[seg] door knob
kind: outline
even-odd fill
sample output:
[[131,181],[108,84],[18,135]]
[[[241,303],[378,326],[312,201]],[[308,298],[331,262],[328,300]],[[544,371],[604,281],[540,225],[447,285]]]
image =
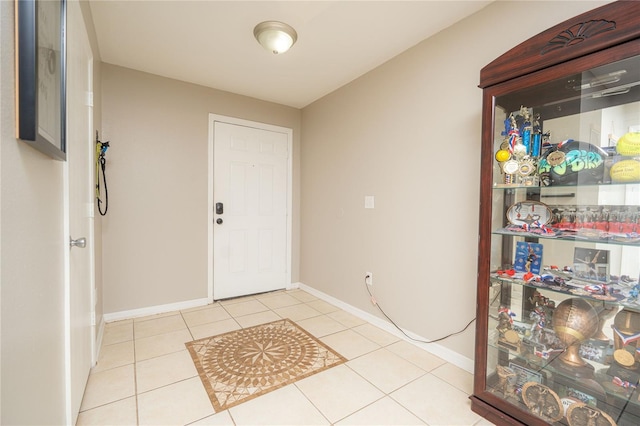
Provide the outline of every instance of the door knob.
[[71,248],[75,247],[84,248],[86,247],[86,238],[84,237],[79,238],[74,240],[74,239],[70,237],[70,246]]

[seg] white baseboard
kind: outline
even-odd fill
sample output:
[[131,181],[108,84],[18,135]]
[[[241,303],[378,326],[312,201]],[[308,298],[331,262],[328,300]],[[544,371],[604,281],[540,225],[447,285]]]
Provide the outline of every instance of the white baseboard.
[[205,306],[211,303],[208,298],[203,298],[201,299],[197,299],[186,301],[137,309],[112,313],[107,313],[103,314],[103,321],[107,323],[120,320],[129,319],[175,311],[197,307]]
[[[214,302],[208,298],[202,298],[193,300],[169,304],[164,305],[160,305],[137,309],[103,314],[103,322],[106,323],[122,320],[135,318],[186,309],[207,305]],[[285,288],[287,290],[291,290],[298,289],[301,283],[289,283]]]
[[[433,354],[473,374],[473,360],[436,343],[422,343],[413,341],[406,336],[389,322],[353,306],[300,282],[287,285],[286,290],[301,289],[368,322],[373,325]],[[193,300],[169,304],[104,314],[100,325],[98,337],[98,354],[101,345],[104,327],[105,323],[157,314],[203,306],[211,303],[207,297]],[[406,334],[417,340],[429,341],[427,339],[407,330],[403,329]]]
[[[458,367],[463,369],[469,373],[473,373],[474,365],[474,361],[437,343],[422,343],[413,341],[406,336],[393,325],[385,320],[382,319],[362,310],[324,293],[302,283],[296,283],[300,289],[305,291],[364,320],[381,329],[437,356]],[[412,338],[419,340],[427,341],[429,340],[407,330],[403,329],[404,332]]]

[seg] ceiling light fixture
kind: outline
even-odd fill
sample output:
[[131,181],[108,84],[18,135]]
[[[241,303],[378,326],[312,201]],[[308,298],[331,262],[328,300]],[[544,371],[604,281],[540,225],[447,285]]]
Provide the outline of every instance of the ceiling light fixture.
[[258,24],[254,29],[254,35],[258,42],[267,50],[275,54],[285,53],[297,40],[297,33],[292,27],[284,23],[276,21],[266,21]]

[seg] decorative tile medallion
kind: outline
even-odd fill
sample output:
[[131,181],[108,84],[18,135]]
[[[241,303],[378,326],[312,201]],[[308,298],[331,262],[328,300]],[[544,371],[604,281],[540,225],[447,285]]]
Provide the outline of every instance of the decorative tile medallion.
[[256,397],[337,365],[344,363],[346,359],[290,320],[284,319],[190,342],[185,344],[189,351],[216,412],[224,410]]

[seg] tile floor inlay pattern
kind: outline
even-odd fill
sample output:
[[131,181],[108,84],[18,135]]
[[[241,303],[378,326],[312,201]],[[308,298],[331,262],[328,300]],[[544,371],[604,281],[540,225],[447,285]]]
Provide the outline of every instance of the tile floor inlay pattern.
[[301,379],[346,362],[345,358],[317,339],[289,319],[284,319],[185,343],[190,353],[216,413]]

